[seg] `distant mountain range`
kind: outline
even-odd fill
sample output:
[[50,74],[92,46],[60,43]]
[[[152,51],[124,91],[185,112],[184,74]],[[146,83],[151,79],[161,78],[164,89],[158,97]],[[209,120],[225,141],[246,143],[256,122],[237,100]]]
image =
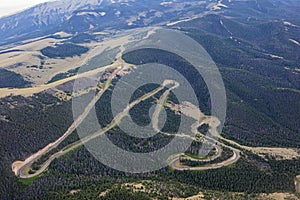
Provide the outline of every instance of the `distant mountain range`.
[[206,11],[223,12],[231,9],[234,17],[243,16],[249,20],[257,18],[261,19],[270,16],[275,16],[279,19],[288,19],[293,14],[299,15],[299,7],[296,0],[223,0],[205,0],[201,1],[197,0],[155,0],[151,1],[147,0],[59,0],[40,4],[24,11],[7,17],[0,18],[0,44],[5,44],[18,41],[21,39],[26,39],[62,31],[72,33],[90,31],[101,31],[105,29],[125,29],[159,24],[163,22],[174,21],[199,15]]
[[144,0],[60,0],[58,1],[43,3],[19,13],[6,17],[0,18],[0,44],[13,42],[21,39],[39,36],[60,31],[65,31],[71,33],[89,31],[100,31],[104,29],[122,29],[138,27],[157,24],[163,21],[174,20],[184,17],[193,16],[211,8],[218,1],[172,0],[169,1],[157,0],[152,1]]

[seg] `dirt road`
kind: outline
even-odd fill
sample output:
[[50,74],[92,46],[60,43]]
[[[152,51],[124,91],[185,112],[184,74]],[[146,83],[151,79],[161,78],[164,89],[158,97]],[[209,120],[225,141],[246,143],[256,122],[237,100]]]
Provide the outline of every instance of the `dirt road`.
[[104,89],[100,90],[95,96],[92,101],[88,104],[84,110],[84,112],[77,118],[63,135],[58,139],[54,142],[49,144],[45,147],[29,157],[24,161],[17,161],[12,164],[12,169],[16,175],[22,177],[23,175],[23,171],[29,166],[35,162],[42,156],[50,151],[55,148],[71,134],[77,127],[86,117],[95,104],[100,98],[105,91],[109,88],[110,84],[109,84],[112,79],[115,78],[116,74],[121,70],[119,69],[115,69],[108,79],[107,84],[106,84]]
[[[101,91],[99,93],[90,103],[85,110],[71,126],[68,130],[63,136],[53,143],[51,143],[41,150],[31,156],[24,161],[17,161],[13,163],[12,168],[16,175],[21,178],[29,178],[37,176],[47,169],[47,168],[55,158],[57,158],[71,151],[89,141],[98,137],[102,135],[116,126],[128,113],[130,109],[142,101],[149,98],[160,91],[166,86],[173,83],[173,82],[166,80],[161,86],[154,90],[144,95],[138,99],[129,104],[124,110],[115,117],[111,123],[102,129],[97,132],[78,141],[70,145],[66,148],[50,156],[48,160],[42,164],[40,169],[31,174],[28,174],[28,170],[32,164],[38,160],[42,156],[59,145],[65,138],[71,134],[87,115],[91,109],[104,92],[110,86],[107,86]],[[113,74],[110,77],[111,80],[116,75],[119,70],[115,70]],[[106,81],[109,82],[111,81]]]

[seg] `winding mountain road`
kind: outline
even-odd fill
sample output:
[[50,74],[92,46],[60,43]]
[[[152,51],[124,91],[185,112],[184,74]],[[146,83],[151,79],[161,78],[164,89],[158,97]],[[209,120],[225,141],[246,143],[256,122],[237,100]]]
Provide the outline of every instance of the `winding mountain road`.
[[[51,150],[58,146],[66,137],[68,137],[82,121],[88,114],[91,109],[104,92],[110,86],[106,86],[90,103],[85,110],[76,121],[76,123],[74,122],[68,130],[63,136],[53,143],[51,143],[41,150],[31,156],[24,161],[17,161],[13,163],[12,168],[16,175],[21,178],[31,178],[39,175],[44,172],[54,159],[66,154],[87,142],[98,137],[102,135],[116,126],[128,113],[130,109],[142,101],[147,99],[157,93],[170,84],[176,84],[172,81],[166,80],[159,87],[152,91],[144,95],[131,103],[120,113],[115,117],[111,123],[102,129],[91,135],[87,136],[76,142],[72,144],[60,151],[50,156],[47,161],[42,164],[40,169],[30,174],[28,173],[30,166],[40,158]],[[111,80],[116,75],[119,70],[115,70],[113,74],[110,77]],[[109,80],[106,82],[110,82]]]
[[32,164],[35,162],[44,155],[49,152],[55,148],[71,134],[77,127],[86,117],[95,104],[100,98],[105,91],[109,88],[110,84],[109,85],[110,82],[116,75],[120,70],[121,69],[115,69],[113,73],[110,75],[104,88],[98,92],[93,99],[86,107],[83,112],[72,124],[63,135],[54,142],[49,144],[45,147],[29,157],[24,161],[17,161],[12,164],[12,169],[15,173],[17,176],[27,178],[30,176],[28,175],[24,176],[23,171],[25,170]]

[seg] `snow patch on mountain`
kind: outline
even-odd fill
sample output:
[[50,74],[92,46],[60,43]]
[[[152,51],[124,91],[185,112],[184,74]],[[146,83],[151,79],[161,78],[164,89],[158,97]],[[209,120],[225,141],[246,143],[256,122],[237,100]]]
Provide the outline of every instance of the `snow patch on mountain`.
[[297,41],[293,39],[289,39],[291,42],[299,46],[300,46],[300,42]]

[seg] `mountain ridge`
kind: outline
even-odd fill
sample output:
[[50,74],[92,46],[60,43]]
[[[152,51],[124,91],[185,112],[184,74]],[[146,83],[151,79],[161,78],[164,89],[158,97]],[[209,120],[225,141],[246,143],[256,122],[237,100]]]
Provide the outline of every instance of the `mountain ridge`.
[[[144,26],[152,24],[156,24],[167,19],[177,18],[185,13],[193,14],[197,14],[209,9],[211,4],[216,4],[220,1],[214,0],[197,1],[193,0],[186,1],[180,0],[163,1],[163,0],[154,1],[136,0],[86,0],[82,1],[76,0],[70,0],[60,1],[53,1],[40,4],[13,15],[0,18],[0,44],[15,42],[24,38],[31,38],[47,34],[63,31],[74,33],[80,31],[89,31],[91,26],[95,29],[103,29],[108,25],[115,24],[114,28],[133,28],[139,26]],[[83,30],[80,26],[84,26]]]

